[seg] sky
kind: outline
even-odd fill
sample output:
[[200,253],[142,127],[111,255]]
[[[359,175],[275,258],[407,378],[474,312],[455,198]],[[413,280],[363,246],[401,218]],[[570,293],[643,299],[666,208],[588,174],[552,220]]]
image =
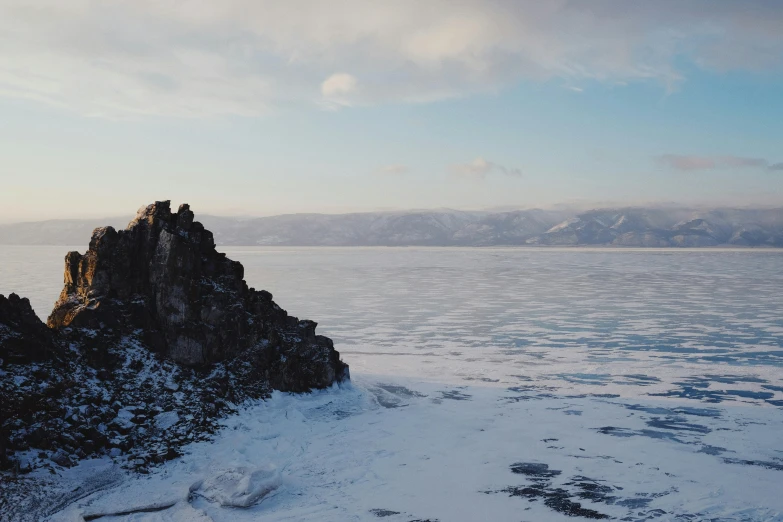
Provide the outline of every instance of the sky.
[[783,204],[783,0],[547,0],[331,0],[211,0],[177,1],[0,0],[0,222],[125,215],[154,200],[188,202],[197,213],[256,216],[302,212],[343,212],[435,208],[482,209],[547,207],[561,204],[597,206],[664,203],[745,206]]

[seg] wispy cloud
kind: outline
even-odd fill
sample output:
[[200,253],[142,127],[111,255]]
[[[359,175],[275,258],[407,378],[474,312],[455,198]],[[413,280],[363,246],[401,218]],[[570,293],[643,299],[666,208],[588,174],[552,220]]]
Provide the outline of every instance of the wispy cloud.
[[469,163],[451,165],[449,169],[452,175],[463,178],[482,179],[486,178],[489,174],[496,173],[513,177],[521,177],[522,173],[520,169],[516,168],[509,168],[499,164],[489,161],[482,157],[478,157]]
[[495,90],[522,81],[564,80],[565,84],[593,81],[614,85],[643,81],[658,82],[668,90],[683,80],[684,70],[690,67],[713,70],[783,70],[783,2],[764,0],[660,0],[639,3],[622,0],[569,1],[429,0],[424,10],[420,1],[370,2],[363,0],[299,0],[291,3],[274,0],[243,0],[163,2],[148,0],[97,2],[89,0],[3,0],[0,15],[0,96],[26,98],[98,116],[156,115],[200,117],[225,114],[258,115],[277,105],[335,103],[339,105],[429,101]]
[[382,167],[376,170],[376,174],[387,175],[399,175],[406,174],[411,170],[407,165],[399,164],[391,164]]
[[729,155],[711,156],[678,155],[668,154],[654,157],[657,162],[669,168],[684,171],[714,170],[721,169],[744,168],[750,168],[774,170],[783,170],[783,163],[779,163],[771,165],[768,160],[761,158],[735,156]]

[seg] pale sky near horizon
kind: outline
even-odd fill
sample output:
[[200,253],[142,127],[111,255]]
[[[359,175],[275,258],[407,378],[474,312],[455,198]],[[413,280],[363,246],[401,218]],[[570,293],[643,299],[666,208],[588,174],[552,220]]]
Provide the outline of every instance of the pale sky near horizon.
[[783,0],[659,0],[651,3],[616,0],[416,0],[383,1],[363,0],[221,0],[176,1],[0,0],[0,222],[132,214],[139,206],[161,198],[190,203],[196,213],[256,215],[422,208],[544,207],[560,203],[637,204],[660,202],[748,206],[783,204]]

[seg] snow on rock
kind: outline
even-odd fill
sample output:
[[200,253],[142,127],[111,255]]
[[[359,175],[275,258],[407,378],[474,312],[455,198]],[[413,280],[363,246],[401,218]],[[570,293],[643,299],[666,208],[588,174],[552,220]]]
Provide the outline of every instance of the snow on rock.
[[166,430],[170,428],[176,424],[180,420],[178,415],[176,411],[172,411],[168,412],[164,412],[159,414],[154,417],[155,426],[159,429]]

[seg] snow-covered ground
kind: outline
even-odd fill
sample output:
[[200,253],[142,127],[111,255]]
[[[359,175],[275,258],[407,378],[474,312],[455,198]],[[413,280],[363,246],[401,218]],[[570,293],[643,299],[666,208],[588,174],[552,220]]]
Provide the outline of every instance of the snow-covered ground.
[[289,312],[319,320],[319,331],[332,337],[352,371],[353,383],[303,396],[279,394],[228,419],[214,441],[188,446],[185,456],[142,476],[124,475],[109,461],[88,462],[52,478],[50,494],[61,497],[64,509],[49,519],[55,521],[381,520],[391,522],[430,521],[550,521],[605,517],[619,520],[736,521],[783,521],[783,292],[783,256],[774,252],[644,252],[391,249],[235,249],[228,256],[243,262],[250,285],[269,289]]
[[352,384],[305,396],[278,394],[271,400],[248,408],[230,420],[214,442],[194,444],[183,458],[169,463],[149,477],[127,478],[114,487],[82,499],[54,517],[51,521],[182,521],[305,520],[334,521],[369,520],[512,521],[571,520],[575,516],[637,520],[783,520],[783,496],[779,495],[783,462],[779,433],[783,432],[783,419],[778,408],[731,404],[704,406],[681,400],[627,400],[586,396],[544,396],[538,392],[494,386],[468,386],[363,374]]

